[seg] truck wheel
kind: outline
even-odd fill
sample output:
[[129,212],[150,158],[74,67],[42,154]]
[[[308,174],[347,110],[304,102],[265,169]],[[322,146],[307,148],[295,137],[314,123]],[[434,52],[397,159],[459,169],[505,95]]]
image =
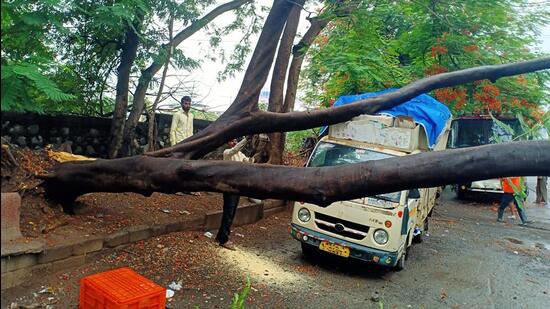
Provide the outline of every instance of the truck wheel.
[[[400,271],[404,269],[405,267],[405,260],[409,258],[409,255],[411,246],[406,247],[401,257],[398,261],[394,268],[395,271]],[[408,235],[407,236],[407,240],[411,236],[410,231]],[[413,239],[414,241],[414,238]]]
[[316,253],[316,249],[314,246],[301,242],[301,244],[302,254],[307,258],[313,258]]
[[407,254],[406,252],[409,250],[407,250],[401,257],[394,268],[397,271],[403,271],[401,270],[405,269],[405,262]]

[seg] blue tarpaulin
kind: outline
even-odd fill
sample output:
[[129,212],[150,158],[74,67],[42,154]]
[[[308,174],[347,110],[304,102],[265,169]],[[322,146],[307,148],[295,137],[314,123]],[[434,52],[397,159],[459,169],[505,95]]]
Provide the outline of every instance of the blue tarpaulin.
[[[433,148],[439,136],[444,129],[447,122],[451,116],[451,112],[446,106],[429,95],[423,94],[401,104],[389,109],[379,111],[377,114],[393,116],[393,117],[402,116],[409,116],[413,118],[415,122],[423,127],[428,138],[430,148]],[[365,93],[363,94],[342,96],[337,99],[333,105],[335,107],[355,102],[364,99],[395,91],[398,90],[391,88],[382,91]],[[329,128],[325,126],[321,130],[321,136]]]

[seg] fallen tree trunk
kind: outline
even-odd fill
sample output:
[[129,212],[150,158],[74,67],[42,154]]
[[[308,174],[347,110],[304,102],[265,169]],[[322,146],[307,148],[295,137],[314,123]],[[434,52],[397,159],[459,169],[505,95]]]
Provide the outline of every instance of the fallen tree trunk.
[[138,156],[121,159],[66,163],[57,166],[53,174],[42,176],[47,193],[52,198],[65,203],[71,202],[79,196],[90,192],[134,192],[147,195],[157,192],[172,193],[184,191],[208,191],[238,194],[258,198],[273,198],[304,201],[324,205],[340,200],[345,200],[407,189],[427,187],[508,176],[550,176],[550,141],[528,141],[466,148],[425,153],[354,164],[316,168],[302,168],[271,165],[247,164],[236,162],[187,160]]

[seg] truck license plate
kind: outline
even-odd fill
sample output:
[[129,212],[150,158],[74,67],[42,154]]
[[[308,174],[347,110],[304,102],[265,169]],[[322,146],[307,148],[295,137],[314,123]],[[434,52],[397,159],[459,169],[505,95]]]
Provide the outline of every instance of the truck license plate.
[[331,243],[327,241],[322,241],[320,244],[319,249],[339,256],[345,257],[349,257],[350,253],[350,249],[348,247],[342,246],[338,244]]

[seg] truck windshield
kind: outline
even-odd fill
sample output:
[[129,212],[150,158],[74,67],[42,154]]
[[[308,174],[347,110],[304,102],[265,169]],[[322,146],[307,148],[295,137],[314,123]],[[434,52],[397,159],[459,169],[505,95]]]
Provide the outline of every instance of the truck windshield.
[[[452,126],[451,136],[449,140],[449,148],[461,148],[495,143],[498,141],[506,142],[511,141],[513,137],[511,133],[506,131],[506,130],[490,119],[457,119],[453,121]],[[520,130],[519,120],[516,119],[500,120],[509,126],[518,134]]]
[[[320,142],[312,155],[307,167],[312,167],[335,166],[337,165],[357,163],[388,158],[394,156],[378,152],[359,148],[358,148],[325,142]],[[393,193],[380,194],[373,197],[383,200],[398,203],[400,200],[401,192],[391,192]]]

